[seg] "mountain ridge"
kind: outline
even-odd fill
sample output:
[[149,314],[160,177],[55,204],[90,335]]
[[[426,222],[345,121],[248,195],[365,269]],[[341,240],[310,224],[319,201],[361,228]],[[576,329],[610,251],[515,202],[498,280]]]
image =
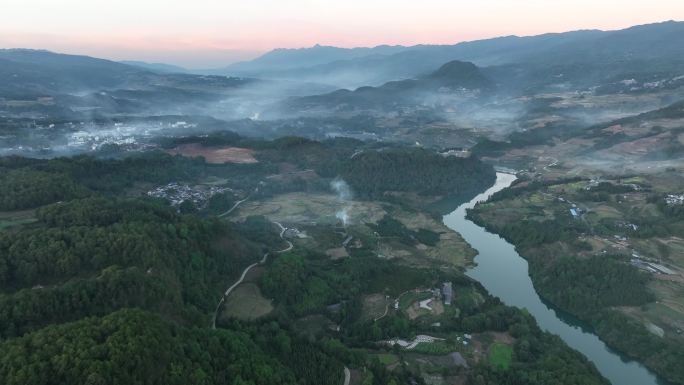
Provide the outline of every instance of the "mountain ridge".
[[[607,31],[591,29],[526,36],[511,35],[447,45],[390,46],[389,52],[382,52],[378,47],[353,49],[334,47],[336,54],[324,63],[319,55],[313,60],[307,60],[307,54],[316,52],[324,46],[315,46],[294,51],[282,50],[277,52],[296,52],[301,64],[297,68],[291,61],[279,67],[274,50],[250,62],[244,62],[214,72],[242,76],[287,79],[297,78],[320,82],[325,79],[332,79],[334,84],[342,88],[355,88],[362,85],[379,85],[389,81],[417,77],[451,60],[470,61],[481,67],[508,65],[561,65],[575,63],[613,62],[617,59],[636,60],[684,60],[684,45],[678,44],[676,37],[684,36],[684,22],[678,21],[665,22],[639,25],[617,30]],[[261,65],[250,67],[250,63],[262,63],[272,61],[266,66]],[[359,52],[368,54],[359,56]]]

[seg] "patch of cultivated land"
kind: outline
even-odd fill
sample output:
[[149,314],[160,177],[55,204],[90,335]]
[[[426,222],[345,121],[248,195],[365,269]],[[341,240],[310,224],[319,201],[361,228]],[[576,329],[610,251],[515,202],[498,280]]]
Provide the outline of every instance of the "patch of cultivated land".
[[397,355],[388,353],[382,353],[378,354],[374,354],[373,356],[378,358],[381,363],[386,366],[394,364],[398,362],[399,362],[399,358]]
[[488,358],[490,365],[496,368],[503,369],[507,369],[510,365],[512,360],[513,354],[513,350],[511,346],[501,343],[497,342],[490,346]]
[[[640,173],[657,175],[672,167],[681,168],[684,154],[684,120],[679,115],[672,118],[636,118],[600,124],[595,127],[590,127],[567,138],[511,149],[495,157],[498,164],[512,164],[525,169],[534,175],[542,175],[547,178],[555,178],[571,176],[590,176],[599,173],[621,174]],[[602,104],[602,101],[582,96],[582,101],[578,104],[572,101],[573,97],[567,98],[555,107],[583,105],[593,99],[589,105],[596,103]],[[607,116],[603,119],[595,119],[594,122],[610,122],[614,119],[625,117],[619,115]],[[635,111],[640,111],[645,105],[635,104],[636,109],[622,109],[633,115]],[[544,133],[545,128],[537,128],[536,132]]]
[[361,223],[374,223],[381,219],[385,213],[380,202],[355,201],[347,202],[339,200],[334,194],[312,193],[305,193],[297,192],[278,195],[259,201],[253,200],[245,202],[236,213],[236,218],[244,218],[251,215],[263,215],[274,221],[285,223],[300,223],[337,224],[341,221],[335,216],[338,211],[348,207],[350,223],[356,224]]
[[[347,244],[346,251],[350,255],[353,248],[360,246],[371,247],[380,256],[390,259],[400,259],[410,264],[416,265],[437,264],[462,268],[472,263],[475,252],[459,235],[446,227],[441,221],[421,212],[409,211],[387,203],[376,201],[342,201],[332,194],[298,192],[278,195],[267,199],[247,201],[239,207],[233,215],[234,220],[242,220],[251,215],[262,215],[274,221],[306,231],[308,237],[292,239],[298,246],[321,250],[328,250],[331,258],[345,258],[342,243],[348,235],[353,236],[353,240]],[[433,247],[421,243],[411,244],[396,237],[379,237],[369,225],[375,224],[388,214],[400,221],[409,230],[416,231],[423,229],[439,234],[439,240]],[[343,227],[341,221],[336,215],[344,209],[349,217],[347,228]]]
[[226,300],[220,317],[223,319],[235,318],[243,320],[252,320],[267,315],[273,310],[273,306],[271,300],[264,298],[258,286],[252,283],[243,283],[233,290]]
[[422,212],[411,212],[399,210],[392,214],[410,230],[417,231],[421,229],[425,229],[440,234],[440,239],[435,248],[420,244],[418,246],[428,257],[434,260],[438,260],[456,266],[465,266],[471,263],[475,253],[471,246],[462,239],[461,235],[449,229],[440,221]]
[[389,307],[393,305],[392,299],[387,299],[385,294],[372,294],[366,296],[363,298],[362,313],[362,319],[367,320],[374,320],[379,318],[386,314],[389,310]]
[[232,147],[204,147],[198,144],[185,144],[166,151],[168,153],[172,155],[180,155],[188,157],[204,157],[207,163],[213,164],[236,163],[246,164],[257,163],[259,162],[254,156],[254,151],[246,148]]

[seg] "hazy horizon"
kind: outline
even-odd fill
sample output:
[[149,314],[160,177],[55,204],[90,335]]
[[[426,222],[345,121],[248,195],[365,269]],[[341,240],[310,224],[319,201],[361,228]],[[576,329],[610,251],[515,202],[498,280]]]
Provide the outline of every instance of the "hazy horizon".
[[672,0],[654,0],[645,5],[630,1],[608,1],[598,4],[589,0],[564,0],[552,2],[488,0],[474,3],[434,0],[419,2],[379,0],[371,3],[354,0],[337,4],[308,0],[281,2],[273,0],[239,1],[198,0],[193,2],[152,0],[144,2],[125,0],[106,4],[82,0],[67,0],[60,2],[45,0],[6,0],[0,18],[0,46],[8,48],[31,48],[94,56],[115,60],[137,60],[174,64],[192,68],[210,68],[252,58],[275,48],[303,48],[317,44],[342,47],[362,47],[384,45],[449,44],[509,35],[524,36],[585,29],[615,30],[635,25],[672,20],[684,20],[684,3]]

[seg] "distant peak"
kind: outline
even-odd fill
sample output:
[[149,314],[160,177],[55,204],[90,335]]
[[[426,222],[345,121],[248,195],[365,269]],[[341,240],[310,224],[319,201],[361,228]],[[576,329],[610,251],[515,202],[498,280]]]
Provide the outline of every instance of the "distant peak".
[[470,62],[466,62],[457,60],[453,60],[444,64],[437,70],[431,74],[431,77],[437,77],[452,76],[457,74],[461,75],[465,73],[479,72],[479,68],[474,64]]
[[476,65],[470,62],[461,61],[457,60],[453,60],[444,64],[438,69],[431,74],[426,78],[433,81],[437,81],[445,85],[458,86],[474,89],[477,88],[486,88],[491,86],[490,80],[484,76]]

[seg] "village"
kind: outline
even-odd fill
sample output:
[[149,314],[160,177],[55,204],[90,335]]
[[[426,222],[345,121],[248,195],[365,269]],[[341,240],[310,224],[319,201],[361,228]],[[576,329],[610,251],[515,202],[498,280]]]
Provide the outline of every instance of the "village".
[[173,182],[166,185],[157,187],[147,192],[146,195],[150,197],[166,199],[173,207],[178,207],[184,202],[192,202],[196,208],[200,209],[205,207],[210,198],[215,195],[227,192],[233,192],[231,188],[224,187],[201,185],[192,186],[176,182]]

